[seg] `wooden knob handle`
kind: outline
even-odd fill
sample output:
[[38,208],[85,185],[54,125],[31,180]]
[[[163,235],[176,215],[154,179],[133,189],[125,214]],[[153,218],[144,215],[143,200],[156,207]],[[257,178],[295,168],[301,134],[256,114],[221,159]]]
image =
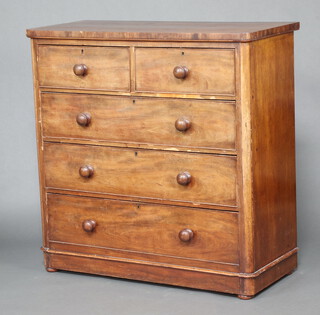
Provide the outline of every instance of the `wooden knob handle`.
[[83,76],[87,74],[87,70],[88,70],[87,66],[84,64],[75,64],[73,68],[73,71],[75,75],[79,76]]
[[189,172],[182,172],[178,174],[176,180],[177,178],[177,183],[181,185],[188,185],[191,181],[192,176],[191,175]]
[[88,113],[81,113],[76,116],[76,122],[81,126],[85,127],[89,125],[91,121],[91,115]]
[[92,232],[95,229],[96,225],[96,221],[92,220],[85,220],[84,222],[83,220],[82,226],[84,231],[88,232]]
[[189,72],[188,68],[184,66],[177,66],[173,69],[173,73],[174,75],[177,79],[184,79],[188,76],[188,72]]
[[179,232],[179,239],[184,242],[188,242],[192,240],[194,235],[194,234],[192,230],[187,228],[188,229],[184,229]]
[[175,124],[175,128],[179,131],[183,132],[188,130],[191,126],[191,122],[188,119],[184,118],[180,118],[176,120]]
[[83,165],[85,166],[80,167],[79,172],[80,176],[84,177],[85,178],[89,178],[93,176],[94,172],[94,170],[92,166],[88,165]]

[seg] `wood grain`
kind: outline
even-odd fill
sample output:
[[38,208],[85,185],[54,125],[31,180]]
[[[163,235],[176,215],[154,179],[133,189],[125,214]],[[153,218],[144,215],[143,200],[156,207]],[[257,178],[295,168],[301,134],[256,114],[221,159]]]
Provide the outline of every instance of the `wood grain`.
[[243,295],[247,295],[252,297],[276,281],[285,276],[290,274],[296,269],[297,265],[297,253],[293,253],[295,254],[291,255],[286,259],[279,262],[266,270],[260,274],[256,277],[248,278],[244,278],[240,279],[240,289]]
[[145,264],[136,264],[130,261],[124,262],[96,259],[93,257],[83,257],[60,254],[45,254],[48,258],[49,264],[57,269],[96,274],[114,277],[126,278],[129,279],[160,283],[193,288],[231,293],[235,294],[239,292],[239,279],[235,276],[228,276],[217,274],[204,273],[196,270],[190,270],[174,268],[166,268]]
[[62,242],[58,241],[50,241],[49,244],[50,251],[71,252],[79,255],[84,254],[94,256],[98,255],[107,259],[111,257],[115,260],[124,261],[122,260],[139,261],[143,261],[147,264],[149,263],[169,266],[176,265],[184,266],[187,269],[192,269],[196,263],[198,268],[209,270],[215,270],[216,273],[223,272],[229,272],[233,273],[239,271],[239,265],[234,263],[227,263],[219,261],[211,261],[199,259],[157,254],[141,252],[96,246]]
[[33,82],[34,104],[35,124],[36,134],[37,148],[38,170],[40,200],[41,212],[42,238],[42,243],[44,247],[48,246],[48,242],[47,231],[48,231],[47,224],[48,220],[47,219],[46,196],[45,185],[45,176],[43,168],[43,143],[42,132],[41,109],[41,103],[40,96],[38,75],[37,58],[37,52],[38,44],[36,39],[31,39],[32,64]]
[[250,82],[251,72],[250,60],[251,48],[250,43],[242,43],[239,48],[240,75],[240,79],[238,82],[240,93],[238,101],[241,104],[238,108],[237,114],[239,123],[237,133],[239,146],[238,149],[239,153],[238,158],[238,176],[239,202],[241,205],[241,211],[239,217],[240,245],[239,257],[240,255],[240,271],[247,273],[255,272],[254,259],[254,248],[253,244],[254,240],[254,229],[255,227],[253,223],[254,213],[254,202],[252,188],[253,175],[252,172],[252,143],[251,139],[252,135],[251,118],[251,100],[253,95]]
[[46,266],[50,268],[90,273],[123,278],[138,280],[168,284],[201,289],[217,291],[235,294],[251,298],[266,287],[282,277],[290,273],[295,269],[297,261],[297,255],[295,254],[273,266],[257,276],[248,278],[236,273],[230,274],[222,272],[218,273],[214,271],[207,270],[207,271],[195,268],[191,270],[178,265],[174,266],[165,266],[149,264],[142,261],[138,263],[131,260],[126,260],[107,259],[97,256],[76,254],[71,252],[55,251],[46,249],[44,254]]
[[[46,176],[46,186],[50,187],[108,193],[129,196],[136,196],[152,198],[161,198],[165,203],[166,199],[173,201],[183,201],[198,205],[204,203],[236,206],[236,158],[224,156],[215,156],[200,154],[183,153],[160,151],[123,149],[93,146],[46,143],[44,147],[45,172]],[[188,186],[180,186],[176,181],[176,176],[183,171],[189,171],[194,178]],[[95,175],[88,179],[82,178],[79,174],[79,168],[84,165],[92,165]]]
[[[107,141],[118,141],[124,143],[145,143],[172,146],[196,147],[229,150],[235,151],[235,104],[231,102],[208,101],[154,98],[131,98],[90,95],[56,93],[41,93],[42,109],[43,131],[44,137],[106,140]],[[179,132],[174,125],[178,118],[188,118],[192,126],[185,132]],[[86,127],[79,126],[76,121],[77,115],[82,113],[89,113],[91,117],[90,124]]]
[[288,34],[252,43],[251,64],[251,86],[255,97],[252,101],[251,108],[252,130],[252,155],[253,177],[254,214],[253,221],[256,227],[254,231],[254,256],[255,268],[258,269],[269,262],[296,247],[296,208],[295,185],[295,143],[294,120],[294,85],[293,52],[293,34]]
[[293,31],[299,28],[299,23],[223,23],[83,21],[29,30],[26,34],[33,38],[32,45],[37,135],[42,208],[43,248],[47,271],[69,270],[232,293],[247,300],[297,267],[295,195],[294,121]]
[[[233,49],[207,49],[169,48],[165,49],[161,48],[135,48],[136,66],[136,75],[135,90],[139,92],[163,92],[186,93],[195,93],[212,94],[231,95],[235,95],[235,55]],[[174,76],[173,71],[176,66],[185,66],[188,70],[188,76],[184,79],[178,79]]]
[[158,21],[93,21],[88,20],[30,29],[27,30],[27,36],[40,38],[85,39],[116,40],[132,40],[187,41],[233,41],[237,42],[257,40],[266,37],[298,30],[300,26],[298,22],[178,22],[168,21],[164,22]]
[[[138,204],[120,201],[103,200],[103,199],[56,195],[48,194],[49,227],[49,241],[59,241],[121,250],[194,259],[194,265],[198,264],[196,259],[229,263],[238,263],[238,226],[237,213],[229,213],[218,211],[213,211],[147,204]],[[179,238],[179,232],[187,228],[191,229],[195,236],[188,242],[182,242]],[[85,220],[92,220],[96,222],[96,226],[92,232],[84,232],[82,225]],[[91,253],[96,253],[93,246]],[[170,262],[170,257],[167,257],[167,262]]]
[[[57,87],[81,89],[90,89],[116,91],[130,91],[129,49],[125,47],[105,47],[67,46],[43,45],[39,45],[38,50],[38,62],[39,82],[40,86]],[[77,64],[85,64],[88,68],[86,76],[75,76],[73,68]]]

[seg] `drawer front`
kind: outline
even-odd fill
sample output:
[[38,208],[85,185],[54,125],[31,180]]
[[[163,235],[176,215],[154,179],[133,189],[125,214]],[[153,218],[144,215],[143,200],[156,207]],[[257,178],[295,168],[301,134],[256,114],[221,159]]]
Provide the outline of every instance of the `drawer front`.
[[[188,202],[199,204],[204,203],[222,205],[236,206],[236,157],[231,157],[200,154],[147,150],[122,149],[96,146],[65,144],[46,143],[44,150],[45,178],[47,187],[105,193],[128,196],[135,196],[165,200]],[[91,176],[86,178],[81,176]]]
[[[121,142],[156,144],[172,146],[198,147],[218,149],[235,150],[235,102],[220,102],[216,101],[143,98],[131,98],[91,95],[48,93],[42,93],[41,97],[42,103],[43,132],[45,137],[56,137],[92,139]],[[80,120],[77,124],[77,118],[83,118],[83,114],[90,119]]]
[[[129,91],[130,85],[129,50],[125,47],[96,47],[74,46],[53,46],[40,45],[38,49],[38,68],[39,82],[40,86],[83,89],[122,91]],[[78,65],[78,69],[74,70],[74,65]],[[83,64],[87,68],[84,72]]]
[[[237,214],[211,210],[192,209],[188,208],[148,204],[140,204],[94,198],[89,198],[48,194],[49,238],[53,247],[55,242],[61,242],[84,245],[103,247],[107,249],[116,249],[177,257],[234,263],[238,262],[237,252],[238,246],[238,231],[237,227],[238,219]],[[90,252],[95,253],[95,249],[91,247]],[[77,249],[81,252],[81,246]]]
[[[232,96],[235,95],[235,53],[233,49],[201,49],[159,48],[136,48],[136,91],[157,92],[190,93],[228,95]],[[176,69],[178,75],[182,76],[186,74],[186,78],[175,78],[173,71],[175,67],[185,67],[189,70],[187,74],[180,68]]]

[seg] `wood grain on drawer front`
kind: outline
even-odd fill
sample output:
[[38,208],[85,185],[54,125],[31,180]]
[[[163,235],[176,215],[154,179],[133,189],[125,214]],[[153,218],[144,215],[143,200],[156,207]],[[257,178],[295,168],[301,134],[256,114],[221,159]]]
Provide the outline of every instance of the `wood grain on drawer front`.
[[[225,102],[198,100],[167,99],[147,98],[133,98],[75,94],[47,93],[41,93],[42,107],[43,131],[45,137],[57,137],[104,140],[124,142],[134,142],[167,145],[173,146],[198,147],[235,150],[235,102]],[[181,132],[174,127],[177,119],[188,119],[191,123],[190,129]],[[77,114],[86,113],[90,115],[91,121],[89,125],[84,127],[77,124],[76,120]]]
[[[39,45],[38,50],[38,66],[39,86],[58,87],[80,89],[108,90],[117,91],[129,91],[130,85],[129,49],[125,47],[101,47],[69,46]],[[78,76],[72,71],[75,64],[84,64],[87,68],[87,74],[83,76]]]
[[[136,83],[135,87],[137,91],[164,92],[189,93],[235,95],[235,53],[233,49],[200,49],[166,48],[136,48]],[[173,74],[173,69],[177,66],[184,66],[188,68],[189,72],[185,79],[177,79]]]
[[[189,202],[199,204],[204,203],[221,205],[236,206],[236,157],[231,157],[202,154],[161,151],[124,149],[96,146],[65,144],[46,143],[44,147],[45,182],[47,187],[105,193],[128,196],[135,196],[165,200]],[[177,183],[177,174],[187,171],[191,174],[192,179],[189,185],[183,186]],[[79,175],[79,168],[89,164],[94,170],[93,176],[89,178],[84,178]]]
[[[49,238],[53,247],[55,242],[59,242],[102,247],[109,249],[116,249],[177,257],[210,261],[219,261],[229,263],[238,263],[237,251],[238,247],[238,214],[211,210],[206,210],[149,204],[141,204],[119,201],[114,201],[96,198],[89,198],[48,194]],[[193,233],[193,238],[186,242],[180,240],[179,231],[189,228]],[[87,220],[93,220],[97,224],[91,232],[86,232],[82,225]],[[85,250],[94,254],[97,250],[93,247]],[[81,246],[76,249],[81,252]]]

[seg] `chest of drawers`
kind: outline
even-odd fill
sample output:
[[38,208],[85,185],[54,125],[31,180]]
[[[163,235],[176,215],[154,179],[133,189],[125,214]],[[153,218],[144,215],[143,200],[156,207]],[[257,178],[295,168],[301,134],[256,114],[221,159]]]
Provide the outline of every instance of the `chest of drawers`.
[[236,294],[246,300],[295,269],[297,264],[295,190],[293,45],[293,32],[299,28],[299,23],[208,23],[83,21],[27,30],[32,46],[38,152],[41,195],[44,262],[48,271],[69,270]]

